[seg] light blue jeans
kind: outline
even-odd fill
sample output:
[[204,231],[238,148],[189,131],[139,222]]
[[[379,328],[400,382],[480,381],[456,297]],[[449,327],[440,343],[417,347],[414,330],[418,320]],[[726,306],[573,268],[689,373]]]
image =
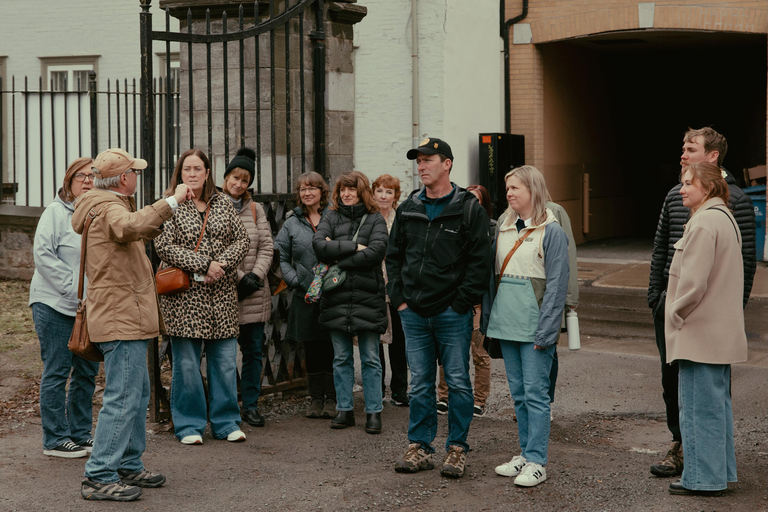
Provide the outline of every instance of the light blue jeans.
[[[86,360],[72,354],[67,347],[74,323],[75,317],[65,315],[42,303],[33,303],[31,307],[36,332],[39,340],[43,370],[40,383],[40,409],[43,434],[43,448],[48,451],[68,441],[78,443],[90,439],[93,420],[92,400],[95,388],[95,376],[98,372],[99,363]],[[69,387],[67,392],[67,380],[72,372]]]
[[681,483],[686,489],[712,491],[727,489],[727,482],[737,482],[737,475],[733,431],[733,417],[730,390],[731,365],[698,363],[685,360],[678,360],[679,413],[684,459],[684,468],[681,478]]
[[[379,333],[367,331],[357,332],[365,403],[366,414],[382,412],[381,363],[379,357],[379,349],[380,337]],[[354,363],[353,338],[352,334],[337,330],[329,330],[334,350],[333,368],[334,384],[336,390],[338,411],[353,411]]]
[[[171,343],[173,360],[171,394],[171,411],[176,436],[179,440],[190,435],[203,435],[208,419],[210,419],[212,435],[217,439],[224,439],[231,433],[239,429],[240,420],[240,410],[237,403],[237,370],[236,366],[237,342],[235,338],[208,340],[171,336]],[[209,407],[206,407],[206,397],[200,368],[203,345],[205,345]]]
[[102,342],[95,344],[104,355],[105,383],[102,408],[99,413],[94,438],[94,445],[92,453],[85,465],[85,477],[100,483],[111,483],[119,480],[117,469],[125,469],[131,472],[141,472],[144,468],[141,458],[146,448],[146,416],[149,399],[149,380],[147,362],[147,345],[149,340],[121,341]]
[[432,317],[422,317],[407,307],[399,313],[406,341],[406,352],[411,375],[410,405],[408,435],[409,443],[418,443],[429,453],[435,452],[431,445],[437,433],[436,389],[437,361],[438,354],[443,367],[446,383],[449,389],[448,434],[446,442],[446,451],[450,445],[462,446],[468,452],[469,446],[466,440],[473,415],[474,401],[472,385],[469,375],[469,356],[473,327],[471,310],[463,314],[458,314],[449,307]]
[[500,340],[500,344],[505,366],[510,393],[514,402],[517,419],[519,443],[523,457],[528,461],[542,465],[546,465],[548,461],[548,446],[550,434],[550,372],[556,347],[553,345],[543,350],[534,349],[534,343]]
[[263,364],[262,353],[262,348],[264,332],[264,322],[259,322],[241,325],[238,341],[242,355],[241,388],[243,410],[250,410],[257,409],[260,395]]

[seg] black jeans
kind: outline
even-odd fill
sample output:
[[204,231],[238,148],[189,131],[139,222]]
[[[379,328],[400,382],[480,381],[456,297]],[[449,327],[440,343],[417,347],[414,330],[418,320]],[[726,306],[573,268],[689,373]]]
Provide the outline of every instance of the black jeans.
[[[407,396],[408,382],[408,371],[405,342],[405,338],[401,323],[400,317],[394,305],[388,304],[392,323],[391,329],[392,341],[388,346],[391,375],[390,388],[393,395]],[[385,389],[386,365],[385,367],[384,348],[385,344],[380,344],[379,352],[382,369],[382,389]]]
[[682,441],[679,420],[678,387],[678,364],[676,361],[670,364],[666,363],[666,344],[664,326],[665,303],[666,295],[664,294],[652,310],[657,346],[660,354],[663,398],[666,408],[667,426],[673,436],[673,441]]

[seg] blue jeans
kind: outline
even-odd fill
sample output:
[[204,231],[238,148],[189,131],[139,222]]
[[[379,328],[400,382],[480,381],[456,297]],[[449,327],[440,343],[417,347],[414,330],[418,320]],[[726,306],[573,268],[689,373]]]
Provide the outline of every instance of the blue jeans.
[[[171,411],[176,436],[179,440],[190,435],[203,435],[209,417],[213,438],[224,439],[231,433],[239,429],[240,419],[240,412],[237,402],[237,369],[236,365],[237,343],[235,338],[208,340],[171,336],[173,363],[171,394]],[[206,408],[206,397],[200,368],[203,345],[205,346],[208,393],[210,405]]]
[[511,396],[514,401],[517,418],[519,442],[522,454],[528,461],[546,466],[548,459],[548,446],[550,434],[550,371],[556,346],[552,345],[543,350],[534,349],[534,343],[499,340],[504,361]]
[[[74,323],[75,318],[61,313],[42,303],[33,303],[31,307],[36,332],[39,340],[43,370],[40,383],[40,409],[43,434],[43,446],[45,450],[50,450],[68,441],[81,442],[91,438],[92,422],[92,400],[95,387],[95,376],[98,372],[99,363],[88,361],[72,354],[67,347]],[[71,378],[67,393],[66,385],[71,371]]]
[[[358,346],[361,363],[361,369],[365,402],[365,412],[369,414],[382,412],[381,364],[378,351],[381,336],[377,333],[368,331],[358,331]],[[333,368],[334,384],[336,390],[338,411],[353,411],[354,357],[352,334],[337,330],[329,330],[334,350]]]
[[262,356],[262,347],[264,331],[264,322],[260,322],[241,325],[238,341],[242,355],[241,388],[243,410],[251,410],[257,408],[261,389],[262,371],[263,367]]
[[680,424],[685,462],[681,480],[683,487],[693,490],[723,490],[727,488],[727,482],[737,482],[737,475],[733,431],[733,417],[730,390],[731,366],[724,364],[705,364],[679,359],[678,365]]
[[95,344],[104,355],[105,383],[102,408],[99,413],[94,438],[94,445],[92,453],[85,465],[85,477],[100,483],[111,483],[119,480],[117,469],[124,469],[134,472],[141,472],[144,468],[141,458],[146,448],[146,414],[149,401],[149,380],[147,362],[147,345],[149,340],[120,341],[102,342]]
[[437,356],[440,358],[449,390],[448,435],[445,446],[456,445],[470,450],[466,440],[473,415],[474,399],[469,373],[469,356],[473,328],[472,309],[462,315],[449,308],[431,317],[422,317],[408,308],[398,311],[405,335],[407,357],[411,375],[410,405],[408,435],[410,443],[418,443],[429,453],[435,452],[431,445],[436,435],[437,425],[436,396]]

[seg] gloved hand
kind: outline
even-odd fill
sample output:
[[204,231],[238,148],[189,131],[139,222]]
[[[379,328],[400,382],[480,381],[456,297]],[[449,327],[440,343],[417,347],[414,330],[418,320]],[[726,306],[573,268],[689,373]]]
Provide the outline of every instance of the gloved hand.
[[238,301],[241,301],[255,292],[263,286],[263,281],[252,272],[243,276],[239,282],[237,287],[238,295]]

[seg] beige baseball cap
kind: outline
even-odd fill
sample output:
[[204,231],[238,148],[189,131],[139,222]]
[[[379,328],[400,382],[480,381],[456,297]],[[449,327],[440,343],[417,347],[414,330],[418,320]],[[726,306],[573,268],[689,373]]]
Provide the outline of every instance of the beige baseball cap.
[[100,178],[107,178],[117,176],[131,169],[145,169],[148,164],[146,160],[142,159],[134,158],[124,150],[119,148],[113,148],[101,152],[94,160],[92,166],[92,170]]

